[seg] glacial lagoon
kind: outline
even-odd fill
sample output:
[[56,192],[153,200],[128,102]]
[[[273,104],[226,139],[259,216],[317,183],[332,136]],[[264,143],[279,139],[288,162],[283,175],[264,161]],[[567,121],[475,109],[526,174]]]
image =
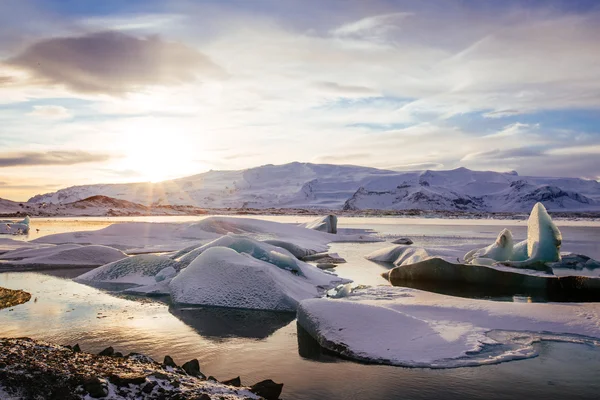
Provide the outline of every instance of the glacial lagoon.
[[[70,279],[90,269],[77,268],[35,272],[6,272],[0,274],[0,286],[29,291],[33,301],[13,308],[0,311],[0,336],[24,336],[64,344],[79,343],[84,351],[98,352],[109,345],[122,352],[142,352],[160,360],[168,353],[179,363],[197,357],[203,370],[219,379],[227,379],[239,374],[245,384],[268,378],[285,383],[283,397],[287,399],[332,399],[399,398],[421,399],[440,397],[451,399],[497,399],[514,397],[563,398],[597,398],[600,388],[596,373],[600,367],[600,349],[596,346],[545,341],[535,345],[539,357],[487,366],[438,370],[370,365],[344,360],[324,350],[296,324],[295,314],[202,307],[184,307],[171,305],[167,300],[121,295],[79,284]],[[439,220],[392,218],[340,218],[339,226],[345,228],[374,229],[383,239],[408,236],[419,246],[491,242],[502,228],[509,227],[518,239],[526,236],[526,221],[460,220]],[[363,256],[388,245],[389,241],[373,243],[332,243],[330,248],[349,261],[336,267],[337,274],[364,285],[384,285],[389,284],[379,275],[390,267],[369,261]],[[203,217],[153,217],[149,218],[89,218],[32,220],[32,231],[26,240],[53,233],[102,228],[114,222],[129,220],[169,221],[196,220]],[[581,221],[557,221],[564,237],[563,250],[586,254],[596,259],[600,258],[600,228],[597,222]],[[545,301],[517,295],[492,298],[493,301]],[[265,217],[280,222],[306,222],[312,217]],[[459,292],[453,294],[485,298],[485,294]]]

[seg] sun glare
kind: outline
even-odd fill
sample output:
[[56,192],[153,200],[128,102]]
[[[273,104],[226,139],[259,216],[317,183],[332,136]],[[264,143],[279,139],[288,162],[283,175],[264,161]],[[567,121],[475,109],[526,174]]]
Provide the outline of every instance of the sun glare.
[[123,152],[124,157],[121,162],[120,169],[132,171],[144,181],[156,182],[197,173],[201,166],[194,161],[197,157],[195,156],[196,150],[193,145],[181,135],[161,132],[156,132],[156,126],[153,132],[147,129],[142,139],[139,134],[129,134],[125,140],[127,144]]

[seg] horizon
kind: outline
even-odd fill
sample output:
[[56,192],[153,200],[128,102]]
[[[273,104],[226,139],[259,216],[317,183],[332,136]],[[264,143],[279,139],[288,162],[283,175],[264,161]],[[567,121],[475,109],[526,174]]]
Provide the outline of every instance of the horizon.
[[522,176],[553,176],[600,180],[600,43],[600,3],[590,0],[566,1],[431,1],[424,4],[401,0],[308,2],[263,0],[190,3],[186,1],[77,2],[32,0],[0,2],[0,199],[22,199],[76,185],[157,182],[200,174],[212,170],[241,170],[270,164],[281,165],[301,159],[313,164],[356,165],[402,172],[464,168],[500,172],[517,171]]
[[[235,170],[210,170],[198,173],[155,182],[149,181],[125,182],[118,183],[102,182],[94,185],[116,185],[139,184],[160,185],[167,182],[179,180],[183,180],[194,177],[213,172],[233,172],[244,171],[267,167],[282,167],[293,164],[305,164],[323,166],[333,166],[367,168],[374,168],[355,164],[341,164],[315,163],[299,161],[292,161],[292,162],[281,164],[267,164]],[[399,174],[417,173],[421,173],[429,171],[436,172],[450,172],[460,170],[465,170],[475,172],[489,172],[503,174],[513,175],[525,178],[565,178],[582,179],[587,180],[584,178],[579,178],[555,176],[545,176],[541,175],[537,176],[523,175],[516,170],[504,171],[478,170],[470,169],[462,166],[451,169],[440,169],[400,170],[377,168],[382,171],[387,171]],[[15,202],[27,202],[32,198],[39,195],[43,195],[56,192],[67,188],[74,187],[89,186],[85,184],[81,185],[74,185],[66,187],[61,187],[56,190],[42,193],[38,193],[26,199],[12,199],[0,196],[0,200],[4,199]],[[101,194],[98,196],[109,197]],[[600,180],[591,180],[593,181],[600,182]],[[91,197],[97,196],[99,195],[93,195]]]

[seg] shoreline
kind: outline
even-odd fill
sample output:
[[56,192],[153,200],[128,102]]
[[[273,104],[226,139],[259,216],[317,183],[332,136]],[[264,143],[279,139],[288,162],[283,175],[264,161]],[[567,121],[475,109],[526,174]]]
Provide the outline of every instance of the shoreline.
[[202,373],[197,358],[178,366],[168,354],[162,364],[140,353],[122,354],[109,347],[98,354],[82,352],[78,344],[62,346],[28,338],[0,338],[0,394],[14,399],[43,398],[69,400],[92,398],[163,400],[168,399],[188,400],[197,399],[203,400],[218,399],[230,400],[253,399],[278,400],[284,385],[268,379],[249,386],[242,385],[240,376],[219,382],[212,376],[207,377]]

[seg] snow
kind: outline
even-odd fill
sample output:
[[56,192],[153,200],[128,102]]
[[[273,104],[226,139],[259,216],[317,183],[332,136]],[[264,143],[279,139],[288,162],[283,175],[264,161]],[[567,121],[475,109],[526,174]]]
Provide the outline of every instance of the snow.
[[338,233],[337,232],[337,217],[334,215],[326,215],[328,216],[320,217],[307,223],[300,225],[306,228],[334,234]]
[[129,253],[156,252],[176,251],[187,248],[192,248],[209,242],[228,233],[244,234],[259,240],[280,240],[291,243],[310,252],[321,252],[327,250],[327,244],[331,242],[347,241],[354,242],[382,241],[370,233],[359,230],[347,230],[342,234],[336,235],[305,228],[295,225],[249,218],[225,217],[212,216],[197,222],[170,223],[134,222],[117,223],[96,231],[70,232],[44,236],[31,242],[57,244],[68,243],[105,245],[117,248]]
[[4,260],[0,262],[0,265],[35,267],[56,266],[66,267],[87,266],[99,266],[127,257],[124,253],[119,250],[110,247],[97,245],[79,246],[75,247],[72,245],[62,245],[59,246],[28,250],[24,250],[21,254],[25,253],[27,257],[15,260]]
[[298,323],[325,348],[356,360],[411,367],[446,368],[492,364],[510,360],[534,357],[537,353],[532,344],[540,340],[557,340],[600,345],[600,303],[568,304],[498,302],[458,298],[399,287],[376,287],[359,290],[342,299],[309,299],[301,302],[297,312]]
[[[21,259],[37,257],[46,256],[60,251],[78,248],[83,246],[76,244],[64,244],[62,245],[45,245],[44,247],[36,248],[21,248],[10,251],[0,255],[0,260],[17,260]],[[24,244],[23,241],[19,243]]]
[[278,247],[283,248],[291,253],[295,258],[301,259],[304,257],[312,255],[316,253],[316,250],[304,248],[294,243],[287,241],[272,239],[271,240],[267,239],[268,240],[263,240],[264,242]]
[[348,281],[323,272],[307,264],[302,267],[305,276],[296,275],[265,261],[259,260],[247,254],[241,254],[232,249],[223,247],[210,247],[203,252],[170,282],[171,295],[174,301],[179,303],[279,311],[295,311],[299,300],[322,296],[324,288],[331,287]]
[[78,276],[75,280],[81,282],[98,282],[129,283],[139,285],[145,285],[154,284],[159,281],[174,276],[180,268],[179,263],[167,257],[150,254],[145,254],[124,258],[107,264]]
[[103,195],[142,204],[191,205],[207,208],[256,208],[371,209],[384,209],[403,210],[414,209],[470,211],[503,211],[518,212],[529,211],[536,202],[541,201],[551,210],[600,210],[600,182],[574,178],[549,178],[520,176],[511,172],[474,171],[463,168],[445,171],[425,171],[401,172],[356,166],[301,163],[291,163],[283,165],[269,165],[238,171],[213,171],[179,179],[155,183],[138,183],[76,186],[33,197],[31,203],[69,203],[96,195]]
[[464,245],[456,246],[451,246],[435,248],[425,248],[407,245],[394,245],[377,250],[367,255],[366,258],[372,261],[387,263],[391,263],[397,266],[401,266],[413,264],[433,258],[440,258],[453,263],[459,262],[459,257],[461,257],[464,251]]
[[241,235],[231,234],[227,234],[182,256],[179,260],[183,265],[188,265],[199,255],[208,249],[214,247],[225,247],[230,248],[238,252],[247,254],[257,259],[265,261],[285,270],[292,271],[301,275],[304,275],[300,264],[301,262],[285,249]]

